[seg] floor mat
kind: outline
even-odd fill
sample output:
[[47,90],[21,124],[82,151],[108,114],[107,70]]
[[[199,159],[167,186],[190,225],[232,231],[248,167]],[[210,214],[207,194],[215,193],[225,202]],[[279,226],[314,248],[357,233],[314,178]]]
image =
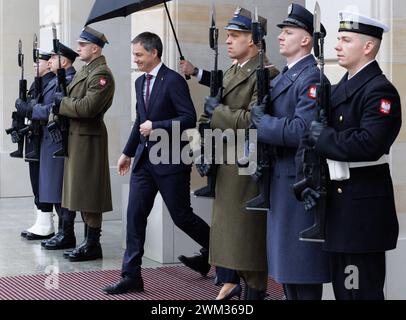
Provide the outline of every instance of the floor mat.
[[[210,272],[207,277],[203,278],[197,273],[183,266],[165,266],[156,268],[142,268],[142,274],[145,286],[145,291],[141,293],[131,293],[119,295],[106,295],[100,289],[116,282],[120,279],[120,270],[111,270],[65,273],[46,275],[29,275],[6,277],[0,278],[0,300],[213,300],[220,289],[214,285],[214,267]],[[280,300],[283,295],[283,288],[269,278],[267,294],[267,300]]]

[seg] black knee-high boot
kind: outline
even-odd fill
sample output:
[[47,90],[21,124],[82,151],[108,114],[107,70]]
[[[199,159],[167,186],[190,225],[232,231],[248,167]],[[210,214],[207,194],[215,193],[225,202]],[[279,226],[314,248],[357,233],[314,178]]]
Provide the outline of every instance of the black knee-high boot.
[[76,246],[76,240],[74,232],[74,222],[76,213],[63,208],[62,207],[60,211],[61,223],[61,232],[59,232],[52,238],[46,241],[43,247],[48,250],[55,250],[72,248]]
[[93,228],[85,224],[86,229],[87,227],[87,232],[85,240],[82,244],[73,250],[69,255],[69,261],[73,262],[86,261],[94,260],[102,258],[102,248],[100,242],[101,231],[101,227],[97,228]]

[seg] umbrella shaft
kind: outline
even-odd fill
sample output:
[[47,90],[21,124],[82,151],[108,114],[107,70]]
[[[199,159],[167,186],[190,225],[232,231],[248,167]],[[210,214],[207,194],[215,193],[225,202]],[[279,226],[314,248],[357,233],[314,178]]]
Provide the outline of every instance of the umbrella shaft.
[[185,60],[183,55],[181,51],[181,50],[177,37],[173,24],[169,11],[165,0],[164,4],[167,15],[170,23],[171,29],[172,29],[175,40],[180,56],[180,60]]

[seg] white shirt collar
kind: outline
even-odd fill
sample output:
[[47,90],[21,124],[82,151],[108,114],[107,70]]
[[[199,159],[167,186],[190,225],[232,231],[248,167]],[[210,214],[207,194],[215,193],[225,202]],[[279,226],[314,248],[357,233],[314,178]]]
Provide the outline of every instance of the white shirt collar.
[[156,77],[160,69],[163,64],[161,61],[152,71],[147,74],[149,74],[153,76],[154,77]]
[[293,62],[289,64],[288,63],[288,68],[290,69],[295,65],[306,58],[312,54],[307,54],[309,55],[306,55]]
[[348,80],[349,80],[355,76],[369,65],[375,61],[375,59],[372,60],[367,63],[362,67],[353,75],[351,77],[348,73]]
[[238,66],[242,68],[242,67],[248,63],[251,59],[249,59],[247,60],[241,64],[238,64]]

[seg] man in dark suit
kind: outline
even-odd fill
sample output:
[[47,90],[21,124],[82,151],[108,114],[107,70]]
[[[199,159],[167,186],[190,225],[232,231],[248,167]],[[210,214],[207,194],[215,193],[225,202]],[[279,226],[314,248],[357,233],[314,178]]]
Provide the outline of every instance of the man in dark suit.
[[[337,300],[384,300],[385,266],[385,251],[396,248],[399,230],[395,204],[393,186],[387,156],[400,130],[402,119],[400,98],[396,89],[384,75],[375,59],[380,47],[383,33],[389,31],[388,27],[376,20],[352,12],[341,12],[338,40],[336,47],[338,63],[348,71],[339,83],[332,88],[330,116],[328,126],[325,121],[313,121],[310,128],[310,141],[320,155],[328,159],[330,177],[327,192],[326,227],[326,241],[323,248],[330,253],[333,289]],[[341,173],[335,170],[336,167],[345,168]]]
[[[203,247],[207,251],[209,244],[209,227],[203,220],[193,213],[190,203],[190,178],[191,166],[169,156],[169,163],[163,163],[153,164],[152,158],[154,154],[152,149],[157,142],[150,138],[152,131],[158,129],[165,130],[172,140],[171,132],[174,125],[178,122],[181,132],[187,129],[196,127],[196,115],[194,107],[186,81],[177,73],[166,67],[161,61],[161,57],[163,48],[161,40],[156,34],[146,32],[141,34],[132,40],[134,61],[145,74],[137,79],[136,84],[137,103],[136,108],[136,121],[128,141],[121,156],[118,161],[118,171],[120,175],[125,175],[130,169],[132,156],[134,160],[130,182],[129,202],[127,212],[127,232],[126,249],[123,260],[122,271],[122,279],[117,283],[102,290],[108,294],[118,294],[133,291],[143,291],[144,286],[141,274],[141,266],[144,249],[145,235],[148,216],[153,206],[157,192],[160,192],[174,222],[177,226]],[[172,156],[172,145],[170,144],[165,152]],[[180,154],[180,150],[173,150],[175,155]],[[180,143],[181,148],[187,143]]]

